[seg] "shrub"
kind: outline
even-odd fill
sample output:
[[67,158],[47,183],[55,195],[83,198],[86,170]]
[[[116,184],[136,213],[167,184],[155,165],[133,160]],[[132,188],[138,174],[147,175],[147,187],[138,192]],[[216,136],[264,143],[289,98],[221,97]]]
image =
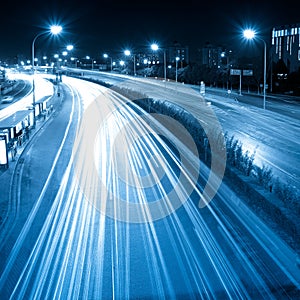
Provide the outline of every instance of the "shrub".
[[264,165],[261,167],[256,166],[254,167],[255,173],[255,175],[257,179],[259,184],[265,188],[269,188],[272,187],[272,182],[273,176],[271,168],[268,167]]

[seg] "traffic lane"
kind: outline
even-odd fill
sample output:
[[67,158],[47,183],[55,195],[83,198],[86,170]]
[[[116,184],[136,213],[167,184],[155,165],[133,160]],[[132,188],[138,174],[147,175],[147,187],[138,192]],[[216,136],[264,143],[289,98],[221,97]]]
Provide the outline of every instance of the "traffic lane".
[[[299,99],[298,97],[294,97],[279,95],[266,95],[266,109],[289,117],[299,119],[300,115]],[[230,99],[237,102],[243,103],[257,107],[263,109],[263,95],[255,95],[246,93],[246,92],[241,95],[235,93],[229,94],[223,90],[214,90],[208,88],[205,93],[209,96],[215,95]],[[221,105],[212,100],[212,102],[215,106]]]
[[74,68],[63,68],[68,72],[69,72],[71,76],[73,75],[78,76],[84,80],[85,79],[90,80],[88,79],[93,79],[101,81],[111,85],[117,85],[123,82],[128,80],[128,76],[117,74],[111,73],[113,74],[107,74],[104,72],[95,71],[78,69]]
[[[228,219],[227,223],[220,218],[214,209],[205,208],[201,210],[197,207],[198,197],[195,198],[195,203],[189,201],[168,216],[152,222],[147,218],[147,209],[143,214],[146,218],[144,223],[134,223],[121,221],[116,218],[108,217],[103,211],[99,211],[89,197],[103,195],[103,189],[93,189],[100,185],[92,185],[89,179],[97,182],[99,178],[94,169],[81,173],[71,163],[67,169],[62,183],[31,254],[15,287],[15,295],[21,294],[39,297],[80,297],[109,299],[113,295],[118,298],[133,297],[150,297],[195,296],[214,296],[227,297],[267,295],[272,287],[280,288],[277,283],[271,284],[272,272],[278,273],[272,264],[268,273],[261,265],[261,260],[253,264],[250,250],[258,251],[256,240],[247,233],[242,225],[232,226],[239,222],[229,211],[221,211],[219,215]],[[110,168],[106,168],[102,175],[109,180],[113,191],[123,193],[119,188],[119,181],[113,176],[109,178]],[[106,148],[102,145],[96,155],[107,161]],[[90,193],[83,193],[82,186],[78,184],[79,179],[83,180]],[[160,172],[162,168],[158,168],[156,162],[152,161],[153,170]],[[87,156],[84,164],[80,153],[79,158],[81,167],[86,167]],[[140,157],[140,163],[149,161],[149,156]],[[79,149],[86,149],[82,140],[80,135]],[[224,249],[225,244],[234,245],[233,249]],[[285,285],[287,280],[281,276],[280,284]],[[115,124],[120,115],[111,120],[111,124]],[[103,198],[105,205],[113,199]],[[101,98],[101,111],[103,111],[104,99]],[[108,139],[116,135],[112,132],[108,135]],[[91,128],[85,127],[87,136]],[[230,235],[234,228],[237,233]],[[107,130],[114,130],[114,125]],[[151,138],[146,142],[154,142]],[[135,201],[142,200],[137,197]],[[246,236],[241,241],[241,236]],[[249,247],[245,250],[245,244]]]
[[31,89],[31,85],[29,81],[23,80],[19,79],[21,80],[18,80],[18,84],[16,88],[2,96],[0,99],[1,100],[0,105],[0,107],[1,109],[6,107],[12,103],[17,101],[21,99],[27,95],[30,91]]
[[[255,164],[260,167],[269,166],[272,170],[274,177],[278,177],[283,182],[293,186],[298,186],[300,175],[297,167],[297,162],[299,159],[299,143],[298,124],[296,120],[291,118],[282,118],[278,115],[270,115],[267,110],[259,113],[243,106],[237,107],[232,106],[229,110],[223,107],[219,103],[215,105],[215,111],[222,125],[228,136],[232,136],[241,143],[244,150],[248,150],[250,154],[255,153]],[[244,115],[244,122],[248,125],[245,127],[239,120],[242,111]]]
[[[31,148],[27,148],[24,154],[26,158],[26,163],[22,159],[22,171],[18,179],[22,184],[15,183],[11,186],[16,186],[18,198],[13,200],[16,204],[18,210],[17,217],[12,219],[5,234],[1,232],[5,237],[5,243],[0,243],[3,247],[0,252],[4,254],[1,263],[2,275],[0,281],[0,287],[1,295],[10,295],[13,291],[7,287],[7,281],[13,282],[17,282],[29,256],[40,233],[40,229],[43,224],[55,197],[57,190],[62,184],[62,176],[71,156],[73,144],[73,139],[78,129],[78,124],[83,108],[83,104],[86,100],[90,101],[91,96],[88,97],[86,92],[87,86],[83,85],[78,87],[67,82],[66,85],[60,83],[60,87],[64,91],[54,104],[55,110],[52,121],[49,126],[44,125],[33,141]],[[94,93],[96,86],[99,95],[99,85],[94,85]],[[81,92],[77,90],[81,88]],[[31,204],[29,200],[33,200]],[[10,285],[12,289],[15,287]]]
[[[260,168],[264,165],[268,166],[274,170],[274,176],[279,178],[285,183],[294,187],[298,187],[299,170],[296,168],[299,155],[298,156],[297,132],[298,124],[296,120],[300,110],[297,106],[293,106],[297,110],[291,110],[284,105],[278,105],[279,109],[287,110],[292,117],[282,118],[281,114],[270,114],[268,110],[263,110],[236,102],[232,98],[218,96],[213,97],[208,94],[205,98],[213,103],[210,109],[214,110],[223,128],[224,132],[240,140],[243,145],[244,151],[248,150],[251,154],[255,152],[255,162]],[[163,83],[158,80],[154,80],[135,78],[134,80],[129,77],[128,80],[122,82],[119,86],[128,89],[139,90],[156,99],[168,100],[192,112],[194,116],[198,119],[203,127],[208,127],[213,128],[215,121],[207,111],[207,108],[203,104],[203,100],[195,90],[189,87],[185,87],[180,84],[168,83]],[[101,79],[104,75],[95,72],[93,76]],[[260,97],[251,97],[258,102]],[[105,76],[109,77],[109,73]],[[273,104],[277,107],[277,103]]]
[[95,299],[110,299],[113,295],[117,298],[125,298],[129,296],[133,298],[182,297],[216,297],[220,298],[241,297],[265,297],[292,291],[292,286],[284,273],[269,256],[267,252],[258,245],[255,238],[240,223],[236,218],[231,218],[229,212],[223,211],[218,214],[227,221],[220,220],[214,208],[199,209],[192,201],[187,201],[184,205],[167,217],[157,221],[138,224],[122,222],[106,216],[89,203],[76,187],[71,176],[66,176],[70,179],[59,191],[36,244],[30,260],[26,266],[26,276],[21,276],[16,289],[16,295],[24,289],[28,295],[55,297],[58,290],[61,297],[84,297]]
[[[1,293],[7,293],[3,289],[8,279],[16,282],[23,266],[28,257],[45,218],[52,204],[52,200],[60,185],[63,173],[70,158],[72,145],[78,120],[76,114],[72,115],[74,102],[79,102],[79,99],[74,99],[72,92],[67,86],[61,85],[63,92],[53,105],[55,106],[54,118],[49,120],[43,126],[32,139],[22,154],[20,160],[20,164],[22,164],[22,172],[19,173],[11,185],[13,192],[9,193],[16,196],[9,200],[15,202],[14,208],[16,212],[11,212],[3,230],[1,232],[1,273],[0,288]],[[73,123],[69,131],[68,126],[71,121]]]
[[[141,272],[141,266],[139,265],[140,259],[134,260],[139,267],[140,274],[148,274],[145,281],[142,279],[143,282],[148,282],[148,277],[158,277],[150,286],[143,285],[142,290],[149,290],[146,294],[151,295],[161,294],[165,293],[170,296],[174,292],[178,294],[183,293],[202,293],[206,289],[212,289],[211,292],[221,292],[223,289],[217,290],[221,286],[232,293],[248,293],[247,291],[241,282],[247,282],[248,289],[251,289],[253,293],[260,293],[261,288],[263,287],[261,293],[271,293],[273,286],[268,286],[269,283],[271,285],[272,281],[269,277],[272,279],[272,273],[275,269],[269,272],[262,268],[260,263],[258,264],[262,271],[256,273],[252,270],[256,270],[256,268],[251,266],[248,260],[252,259],[252,257],[249,258],[248,253],[244,254],[242,264],[236,268],[242,268],[242,267],[246,261],[247,263],[244,265],[248,266],[248,269],[242,269],[240,273],[239,271],[235,272],[232,266],[236,264],[236,261],[230,262],[230,259],[227,265],[231,265],[231,274],[236,274],[232,278],[226,273],[220,260],[218,262],[218,254],[215,254],[214,258],[210,260],[211,264],[208,263],[208,265],[205,269],[209,270],[207,274],[205,272],[205,276],[209,278],[209,274],[213,274],[212,269],[215,271],[213,280],[216,284],[215,289],[211,287],[208,287],[210,281],[206,282],[203,287],[203,290],[198,287],[192,285],[194,284],[190,282],[205,282],[204,278],[195,277],[182,274],[194,274],[193,270],[189,269],[188,272],[184,272],[180,275],[181,274],[176,273],[177,278],[179,278],[181,282],[185,282],[186,283],[182,290],[178,290],[174,291],[174,286],[178,286],[173,281],[174,271],[172,267],[172,263],[166,263],[171,256],[170,261],[173,261],[173,267],[176,262],[175,256],[178,260],[178,257],[186,257],[186,253],[183,253],[179,251],[175,251],[172,256],[172,252],[177,244],[172,241],[166,241],[166,237],[175,236],[179,236],[177,241],[179,244],[183,243],[183,240],[188,241],[190,237],[183,232],[182,234],[179,234],[177,228],[190,228],[198,227],[197,234],[191,235],[192,241],[190,246],[189,242],[184,248],[193,249],[192,245],[199,243],[199,239],[198,234],[203,232],[203,228],[208,229],[203,225],[205,222],[201,224],[203,226],[194,226],[197,225],[198,218],[193,223],[192,221],[193,227],[189,227],[190,222],[186,221],[182,224],[178,223],[178,224],[173,220],[170,221],[173,226],[169,226],[173,229],[167,234],[165,233],[161,235],[156,233],[160,230],[164,230],[168,224],[165,224],[161,227],[156,228],[155,226],[149,225],[150,228],[144,227],[142,230],[147,233],[142,234],[143,239],[140,243],[140,238],[138,238],[136,233],[129,235],[137,238],[138,244],[145,245],[141,250],[142,254],[142,261],[145,260],[144,254],[147,248],[150,253],[146,255],[147,261],[150,261],[148,268]],[[119,282],[134,282],[135,280],[140,281],[137,278],[128,280],[128,273],[123,270],[129,267],[124,261],[121,261],[119,256],[121,249],[122,238],[126,233],[126,229],[122,230],[122,228],[118,221],[109,226],[115,226],[116,231],[112,233],[112,237],[113,241],[115,241],[117,249],[113,249],[109,248],[108,250],[102,250],[102,253],[105,253],[109,256],[103,261],[108,262],[107,271],[116,273],[110,274],[103,276],[106,278],[110,278],[115,275],[117,278],[116,282],[111,283],[112,286],[117,286]],[[119,184],[120,182],[116,177],[113,171],[113,167],[108,166],[98,172],[106,178],[114,181],[112,182],[106,182],[106,188],[110,183],[112,184],[111,191],[118,193],[117,198],[122,197],[124,191]],[[207,243],[213,243],[213,246],[210,246],[211,251],[218,253],[222,252],[219,245],[223,245],[222,239],[226,235],[224,235],[218,239],[219,243],[214,241],[215,238],[218,234],[218,232],[214,232],[200,239],[205,241],[202,245],[202,249],[203,253],[211,253],[207,249]],[[130,193],[130,186],[124,194],[128,196],[123,200],[132,201],[140,201],[143,203],[148,200],[149,202],[149,198],[145,198],[141,193],[135,195],[134,200],[131,200],[133,192]],[[90,182],[84,181],[91,193],[86,192],[85,194],[91,203],[95,205],[95,202],[91,200],[93,193],[97,195],[94,190],[98,187],[97,182],[94,186]],[[106,158],[104,161],[107,162],[107,158],[110,158],[111,156],[108,152],[111,151],[111,147],[104,143],[105,139],[101,139],[101,147],[97,148],[93,148],[100,151],[99,156],[101,151],[105,152]],[[89,171],[79,171],[80,176],[83,174],[88,174],[94,181],[98,182],[98,176],[93,169],[93,171],[89,169]],[[100,201],[102,195],[104,194],[103,203],[103,207],[104,205],[106,210],[108,206],[107,202],[114,201],[110,197],[106,198],[106,194],[103,193],[103,188],[97,198]],[[249,234],[249,240],[252,241],[247,243],[253,243],[252,247],[254,248],[253,253],[259,245],[255,238],[253,238],[253,234]],[[250,271],[253,276],[255,282],[247,281],[246,278],[239,278],[238,274],[246,274],[247,278]],[[106,134],[108,141],[116,135],[113,133],[109,134],[110,127],[106,125]],[[145,157],[139,157],[139,161],[138,165],[143,166],[143,162],[149,161],[148,155],[145,155]],[[114,253],[118,253],[116,259],[115,257],[116,263],[120,265],[120,267],[111,265],[112,258],[111,257]],[[284,271],[280,278],[282,280],[281,284],[285,284],[286,277]],[[121,147],[123,150],[128,149],[126,146],[126,140],[122,140]],[[219,226],[212,226],[215,228],[220,228],[220,221],[216,221],[215,225]],[[240,236],[245,228],[241,226],[240,232],[235,236]],[[147,148],[151,149],[152,147],[150,144],[152,139],[147,140],[148,144]],[[115,217],[109,218],[113,220],[118,219],[119,215],[116,211]],[[128,255],[124,254],[125,257],[131,262],[130,252]],[[149,216],[146,212],[144,215],[146,224]],[[155,257],[158,253],[163,255],[158,257],[163,261],[157,261],[157,257]],[[276,267],[276,272],[281,269],[274,265],[273,267],[270,263],[271,269]],[[222,281],[220,285],[218,283],[220,279],[219,273],[226,274],[220,277]],[[178,268],[174,268],[178,271],[181,267],[181,270],[184,269],[182,263]],[[203,266],[196,265],[196,269],[203,269]],[[84,169],[87,165],[85,160],[84,166],[82,165],[80,169]],[[109,236],[106,244],[110,244],[113,242],[109,240]],[[196,261],[202,261],[201,257],[197,257]],[[121,151],[116,151],[116,155],[120,155]],[[151,237],[153,237],[155,245],[152,244]],[[236,248],[240,247],[237,240],[236,244]],[[279,291],[280,287],[276,285],[277,283],[276,281],[275,286]],[[130,216],[128,216],[128,221],[126,224],[130,223]],[[259,288],[255,291],[253,286],[257,286]],[[114,155],[113,163],[114,161],[114,164],[117,160]],[[92,144],[87,142],[82,144],[88,145]],[[166,245],[165,251],[160,250],[165,246]],[[102,102],[101,111],[103,111],[103,100]],[[145,149],[144,152],[140,151],[142,155],[146,153]],[[165,172],[167,173],[169,169],[164,168]],[[156,165],[156,170],[160,170],[163,168],[158,168]],[[169,199],[168,203],[172,203],[172,199]],[[224,258],[222,253],[221,257],[226,261],[226,257]],[[170,187],[164,186],[167,191]],[[166,268],[160,271],[161,266]],[[119,123],[119,119],[111,122],[113,123],[116,121]],[[134,225],[130,224],[130,226],[142,226],[140,225]],[[137,168],[133,173],[138,173]],[[160,288],[163,286],[168,288],[162,289]],[[123,290],[117,288],[117,292]],[[102,211],[102,213],[107,213],[107,211]],[[225,227],[222,222],[221,221],[222,227]],[[267,277],[269,281],[265,283]],[[114,209],[118,210],[117,205]],[[124,241],[123,243],[128,243],[128,241]],[[155,251],[151,252],[154,249],[158,251],[158,252]],[[103,161],[103,159],[100,159],[99,162]],[[138,245],[133,248],[137,248],[138,250]],[[120,276],[125,276],[123,277],[120,280]],[[190,209],[191,213],[192,213],[193,209]],[[130,210],[126,213],[130,214]],[[213,267],[217,264],[217,268]],[[134,163],[129,165],[134,166]],[[155,177],[160,179],[160,176]],[[259,224],[256,221],[255,225]],[[248,225],[253,227],[253,224]],[[120,160],[124,162],[123,158]],[[141,169],[146,169],[143,167],[141,167]],[[121,294],[120,297],[125,296]],[[87,153],[84,150],[83,153]],[[88,176],[82,176],[85,178]],[[103,265],[103,271],[105,268]],[[138,266],[136,270],[138,272]],[[233,223],[235,222],[233,218]],[[192,257],[194,254],[192,252]],[[121,272],[120,274],[116,272]],[[263,276],[264,280],[261,278]],[[255,229],[252,230],[255,232]],[[120,234],[120,237],[117,236]],[[158,224],[159,222],[154,224]],[[174,140],[173,138],[170,139]],[[164,273],[162,272],[167,271]]]

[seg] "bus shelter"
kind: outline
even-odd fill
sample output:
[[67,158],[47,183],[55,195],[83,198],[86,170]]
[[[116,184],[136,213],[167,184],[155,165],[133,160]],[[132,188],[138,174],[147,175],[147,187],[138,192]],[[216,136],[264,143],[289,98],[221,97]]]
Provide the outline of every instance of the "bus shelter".
[[[0,135],[6,137],[7,148],[9,152],[10,151],[15,152],[17,146],[21,146],[29,137],[30,126],[33,124],[33,110],[20,110],[0,120]],[[12,156],[13,158],[13,153]]]

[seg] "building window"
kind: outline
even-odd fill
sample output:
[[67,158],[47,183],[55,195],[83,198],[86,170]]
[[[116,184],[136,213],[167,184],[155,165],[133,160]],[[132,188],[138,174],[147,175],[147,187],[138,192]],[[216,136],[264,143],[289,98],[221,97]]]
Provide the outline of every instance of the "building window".
[[282,37],[279,37],[279,44],[278,49],[279,59],[281,59],[281,56],[282,52],[281,54],[282,44],[281,46]]

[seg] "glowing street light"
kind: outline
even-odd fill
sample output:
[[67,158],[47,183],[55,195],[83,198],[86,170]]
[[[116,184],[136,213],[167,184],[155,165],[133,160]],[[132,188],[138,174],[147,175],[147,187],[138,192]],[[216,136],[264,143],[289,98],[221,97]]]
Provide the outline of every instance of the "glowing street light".
[[[34,39],[33,38],[32,47],[32,64],[33,74],[34,72],[34,68],[35,54],[35,50],[34,45],[35,47],[35,42],[39,36],[49,33],[49,31],[43,31],[36,35]],[[57,25],[54,25],[50,27],[50,33],[54,34],[52,35],[56,35],[58,34],[62,31],[62,27]]]
[[85,58],[88,60],[92,60],[91,61],[92,70],[94,70],[94,64],[96,64],[96,60],[92,59],[91,57],[87,55]]
[[256,34],[254,30],[250,29],[247,29],[243,31],[243,34],[244,38],[251,40],[257,37],[259,39],[264,42],[264,67],[263,92],[263,109],[265,109],[266,105],[266,42],[260,37],[256,36]]
[[126,56],[130,56],[131,55],[131,51],[129,50],[125,50],[124,53]]
[[[49,33],[49,31],[43,31],[36,35],[32,42],[32,64],[33,82],[33,103],[32,101],[33,109],[33,126],[35,126],[35,84],[34,80],[35,68],[34,60],[35,62],[35,43],[38,37],[39,37],[42,35]],[[54,25],[50,27],[50,33],[54,35],[55,35],[59,34],[62,30],[62,27],[58,25]]]
[[59,32],[60,34],[62,30],[62,26],[58,25],[52,25],[50,28],[51,33],[55,35],[59,34]]
[[[166,83],[166,51],[167,50],[163,49],[164,53],[164,80]],[[154,43],[154,44],[151,45],[151,49],[154,51],[158,51],[159,50],[159,46],[158,45]]]
[[76,57],[71,57],[70,59],[73,63],[74,61],[75,67],[76,68],[77,68],[78,58]]
[[67,45],[66,47],[67,51],[72,51],[74,48],[74,46],[72,45]]
[[69,45],[66,46],[66,50],[63,51],[62,54],[65,58],[64,61],[65,64],[67,64],[67,57],[71,52],[74,48],[74,46],[69,44]]
[[[134,76],[136,76],[136,63],[135,54],[133,54],[133,60],[134,72]],[[125,50],[124,53],[126,56],[130,56],[131,55],[131,51],[129,50]]]
[[111,58],[108,54],[104,53],[106,54],[103,54],[103,56],[105,59],[110,58],[110,62],[112,63],[110,63],[111,67],[111,72],[112,70],[113,64],[112,60],[112,56]]
[[178,73],[178,62],[180,58],[178,57],[175,58],[176,62],[176,81],[177,83]]

